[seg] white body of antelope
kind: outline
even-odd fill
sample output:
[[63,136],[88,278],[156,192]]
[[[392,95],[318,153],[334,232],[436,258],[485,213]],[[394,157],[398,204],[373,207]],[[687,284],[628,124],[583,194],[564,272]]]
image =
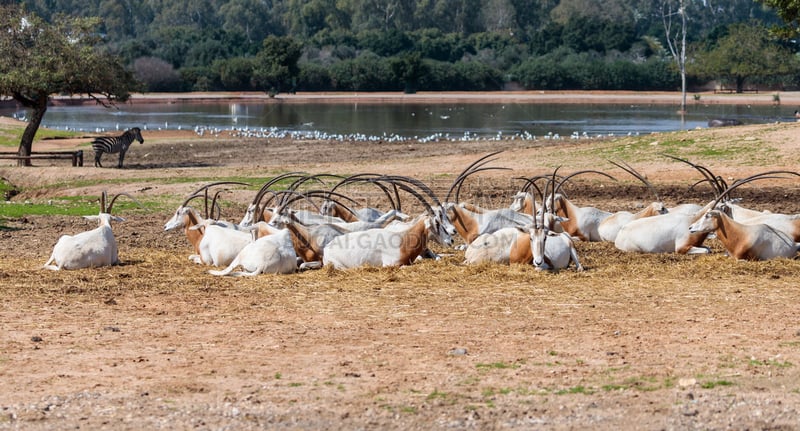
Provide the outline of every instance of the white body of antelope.
[[[612,213],[593,207],[579,207],[570,201],[560,193],[556,193],[555,196],[551,196],[545,199],[546,211],[554,212],[565,219],[562,225],[564,231],[572,236],[584,241],[600,241],[602,240],[599,230],[600,223],[604,220],[612,215]],[[549,208],[552,202],[553,209]]]
[[626,211],[619,211],[604,219],[598,226],[598,233],[602,241],[614,242],[620,229],[625,225],[634,220],[657,215],[666,214],[668,211],[662,202],[653,202],[637,213],[633,213]]
[[[211,275],[223,276],[227,275],[238,276],[254,276],[260,274],[289,274],[297,271],[297,256],[293,247],[291,236],[287,229],[270,229],[269,234],[265,235],[246,245],[224,270],[210,270]],[[244,271],[233,272],[240,265]]]
[[234,260],[242,249],[253,241],[251,233],[234,229],[217,224],[213,221],[209,220],[204,220],[203,222],[190,228],[191,229],[204,229],[203,236],[198,245],[198,255],[191,255],[189,259],[196,263],[201,264],[226,267]]
[[452,246],[455,229],[443,213],[441,207],[437,207],[433,212],[417,217],[414,221],[407,223],[395,223],[389,227],[349,233],[335,238],[325,246],[323,254],[323,265],[331,265],[336,269],[342,269],[366,266],[396,266],[409,265],[427,249],[427,241],[429,236],[439,243],[445,246]]
[[529,230],[515,227],[507,227],[496,231],[492,233],[483,234],[479,236],[467,246],[465,253],[465,264],[476,264],[484,262],[490,262],[504,264],[531,264],[533,256],[531,250],[530,234]]
[[577,271],[583,271],[584,269],[579,260],[576,248],[570,235],[565,232],[561,233],[552,232],[547,227],[541,226],[537,226],[531,230],[530,234],[531,248],[533,257],[532,262],[533,266],[538,270],[556,270],[568,268],[570,262],[574,262]]
[[89,220],[95,220],[99,222],[99,226],[94,229],[73,235],[61,235],[54,247],[50,257],[43,267],[51,270],[88,268],[114,265],[119,263],[118,254],[118,247],[111,226],[111,222],[121,222],[125,220],[104,212],[96,216],[83,216]]
[[709,248],[701,246],[710,233],[706,232],[690,232],[688,227],[698,220],[715,203],[711,202],[693,215],[672,212],[631,221],[620,229],[614,242],[615,246],[620,250],[628,252],[655,253],[671,253],[690,254],[709,253]]
[[706,213],[698,220],[690,226],[689,231],[694,232],[706,233],[715,232],[716,236],[725,247],[729,255],[739,260],[766,260],[776,258],[792,258],[797,254],[798,244],[785,233],[765,224],[744,224],[737,222],[719,210],[711,210]]
[[464,204],[447,203],[445,204],[449,217],[458,233],[467,244],[472,243],[475,239],[481,235],[498,231],[498,230],[510,227],[520,227],[531,224],[533,220],[531,216],[506,208],[491,210],[484,210],[480,212],[467,209]]

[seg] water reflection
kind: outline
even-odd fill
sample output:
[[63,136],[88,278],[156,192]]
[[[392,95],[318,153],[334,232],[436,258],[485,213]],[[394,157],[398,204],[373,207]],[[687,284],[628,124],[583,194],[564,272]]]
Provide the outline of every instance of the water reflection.
[[[42,125],[51,128],[94,132],[120,130],[135,126],[151,129],[190,129],[212,131],[237,130],[241,131],[283,133],[310,133],[329,136],[343,136],[423,138],[442,136],[451,138],[509,136],[598,136],[640,134],[707,127],[708,120],[715,118],[735,118],[746,124],[794,120],[792,109],[779,106],[717,105],[692,105],[684,116],[672,105],[566,104],[529,104],[525,103],[495,104],[470,103],[466,104],[376,104],[364,102],[348,104],[226,103],[190,103],[122,105],[113,110],[99,106],[55,106],[48,109]],[[23,117],[27,114],[24,110],[0,109],[0,115]]]

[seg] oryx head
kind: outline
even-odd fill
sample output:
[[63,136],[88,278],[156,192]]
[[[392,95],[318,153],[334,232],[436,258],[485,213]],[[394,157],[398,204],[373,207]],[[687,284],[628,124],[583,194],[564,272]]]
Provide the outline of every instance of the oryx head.
[[436,206],[431,208],[428,220],[428,228],[430,237],[439,244],[449,247],[453,245],[453,236],[456,235],[456,229],[447,216],[445,210],[440,206]]

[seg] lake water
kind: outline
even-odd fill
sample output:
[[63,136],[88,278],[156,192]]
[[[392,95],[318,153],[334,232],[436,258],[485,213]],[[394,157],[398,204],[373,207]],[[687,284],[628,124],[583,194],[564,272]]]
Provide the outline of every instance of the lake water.
[[[49,128],[101,132],[127,129],[136,126],[148,129],[236,129],[275,134],[285,133],[335,137],[341,135],[369,138],[392,137],[425,139],[433,137],[462,138],[466,133],[470,138],[518,135],[532,137],[584,135],[595,136],[642,134],[707,127],[708,120],[714,118],[735,118],[746,124],[782,121],[795,121],[792,108],[772,105],[690,105],[688,113],[681,118],[675,105],[580,104],[498,103],[434,104],[367,104],[363,103],[313,104],[249,103],[225,103],[131,104],[109,109],[97,105],[77,106],[55,106],[48,109],[42,124]],[[24,119],[25,110],[1,109],[0,114]]]

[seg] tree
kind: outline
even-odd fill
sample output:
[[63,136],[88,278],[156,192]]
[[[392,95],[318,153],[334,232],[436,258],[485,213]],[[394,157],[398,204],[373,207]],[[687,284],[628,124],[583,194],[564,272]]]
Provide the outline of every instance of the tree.
[[797,63],[792,53],[769,38],[769,34],[765,27],[745,24],[736,24],[729,27],[728,35],[720,38],[716,46],[709,51],[697,56],[695,69],[699,75],[722,80],[734,84],[737,93],[742,93],[746,80],[754,78],[785,75],[795,72],[797,68]]
[[289,37],[279,37],[271,35],[264,39],[262,49],[256,54],[256,62],[253,73],[255,83],[272,95],[279,93],[284,85],[295,86],[292,82],[296,80],[299,73],[298,61],[302,53],[302,44]]
[[410,94],[415,93],[417,88],[419,79],[425,74],[425,68],[420,55],[417,51],[412,53],[405,53],[393,58],[390,64],[392,70],[396,77],[404,86],[404,92]]
[[[687,16],[684,0],[678,0],[678,7],[676,11],[673,11],[673,7],[672,0],[664,0],[662,6],[662,17],[669,49],[678,67],[681,78],[681,92],[682,96],[681,103],[681,112],[686,112],[686,88],[687,84],[686,79],[686,57],[687,35]],[[672,28],[672,19],[675,15],[679,16],[681,20],[679,34],[677,30],[673,37]],[[678,33],[680,36],[680,41],[678,41]]]
[[781,33],[788,37],[796,37],[800,31],[800,0],[758,0],[758,1],[775,9],[780,18],[787,24],[782,30]]
[[262,40],[267,34],[271,24],[269,20],[271,16],[269,9],[266,2],[255,0],[231,0],[221,6],[219,12],[223,19],[223,29],[228,32],[234,32],[242,34],[245,40],[248,44],[255,43]]
[[[33,140],[47,109],[47,104],[52,94],[86,94],[99,103],[108,106],[116,101],[125,101],[129,96],[129,91],[137,89],[138,85],[130,72],[124,68],[118,58],[97,49],[100,39],[93,32],[101,22],[96,18],[78,18],[62,16],[55,17],[53,24],[48,24],[36,15],[28,13],[18,5],[0,6],[0,28],[7,29],[0,33],[0,94],[10,96],[25,107],[31,110],[30,119],[22,136],[18,154],[22,156],[30,156],[32,149]],[[31,165],[28,159],[20,164]]]

